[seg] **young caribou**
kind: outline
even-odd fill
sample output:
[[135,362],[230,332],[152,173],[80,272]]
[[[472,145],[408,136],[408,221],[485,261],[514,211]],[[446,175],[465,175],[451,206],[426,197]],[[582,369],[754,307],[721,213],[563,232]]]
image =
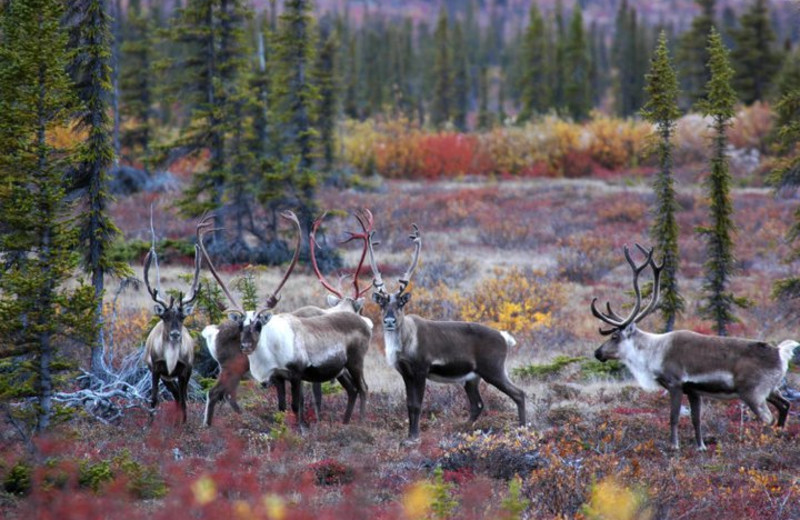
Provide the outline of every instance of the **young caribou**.
[[[620,360],[632,373],[640,386],[648,390],[664,388],[669,392],[671,405],[670,422],[670,443],[672,449],[679,449],[678,424],[682,395],[688,395],[697,450],[706,451],[700,421],[702,398],[729,399],[739,398],[765,423],[770,424],[774,421],[766,402],[774,405],[778,412],[777,426],[783,426],[791,404],[779,394],[778,388],[788,369],[788,363],[799,343],[789,340],[783,341],[777,348],[763,342],[748,339],[702,335],[685,329],[662,334],[648,333],[637,328],[637,324],[656,309],[660,293],[660,274],[664,264],[656,265],[652,257],[654,252],[637,244],[637,248],[647,257],[643,264],[637,266],[625,245],[624,255],[633,272],[634,308],[624,320],[613,311],[607,302],[605,314],[596,308],[597,297],[592,300],[591,311],[596,318],[609,325],[609,329],[600,329],[600,334],[611,337],[596,350],[595,357],[604,362],[611,359]],[[639,275],[647,266],[651,266],[654,276],[653,295],[648,305],[642,310],[642,298],[638,283]]]
[[[147,337],[145,347],[145,360],[152,374],[151,408],[155,409],[158,403],[159,381],[163,382],[181,408],[183,423],[187,420],[186,404],[188,391],[188,385],[191,375],[194,357],[194,342],[183,323],[186,317],[191,314],[198,290],[201,261],[199,247],[195,244],[195,269],[190,291],[186,297],[179,295],[177,306],[175,303],[175,298],[171,296],[168,304],[159,294],[159,288],[152,289],[149,279],[149,270],[156,252],[152,248],[146,256],[144,268],[144,281],[148,292],[155,303],[154,312],[161,319]],[[197,232],[199,238],[201,224],[198,224]]]
[[505,365],[509,347],[514,344],[511,336],[480,324],[467,322],[431,321],[412,314],[406,315],[404,309],[412,294],[406,290],[419,259],[422,239],[416,224],[410,238],[416,247],[411,265],[399,281],[399,289],[393,293],[387,292],[375,259],[371,236],[368,244],[371,268],[374,276],[373,300],[381,307],[384,333],[386,359],[401,375],[405,383],[409,421],[408,444],[419,440],[421,407],[427,379],[438,382],[463,384],[470,404],[470,421],[475,421],[485,407],[478,391],[481,378],[510,397],[517,404],[519,425],[526,425],[525,398],[524,392],[509,380]]

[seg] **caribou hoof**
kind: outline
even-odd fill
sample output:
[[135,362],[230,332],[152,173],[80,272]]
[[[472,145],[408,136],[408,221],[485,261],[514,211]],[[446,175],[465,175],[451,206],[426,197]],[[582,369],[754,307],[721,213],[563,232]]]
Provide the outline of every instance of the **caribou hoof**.
[[420,442],[419,436],[414,438],[409,438],[405,439],[400,442],[400,447],[405,448],[407,448],[419,446]]

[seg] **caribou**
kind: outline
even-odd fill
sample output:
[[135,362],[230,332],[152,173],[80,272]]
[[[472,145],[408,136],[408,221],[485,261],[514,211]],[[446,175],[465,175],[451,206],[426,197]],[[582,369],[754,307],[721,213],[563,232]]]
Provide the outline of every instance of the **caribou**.
[[373,232],[368,239],[368,248],[373,277],[373,299],[381,308],[386,361],[399,372],[405,384],[409,426],[407,443],[415,443],[419,441],[421,408],[427,380],[464,385],[470,406],[469,419],[473,423],[485,408],[479,390],[481,378],[510,397],[517,404],[519,426],[526,425],[525,393],[510,381],[505,366],[509,348],[515,343],[511,335],[477,323],[450,321],[432,321],[413,314],[405,314],[405,307],[412,297],[407,287],[418,264],[422,241],[418,227],[414,225],[410,237],[415,247],[412,263],[399,280],[399,290],[390,294],[386,289],[374,255]]
[[[591,313],[610,328],[600,328],[600,335],[611,337],[594,352],[599,361],[619,360],[629,369],[640,386],[647,390],[667,389],[670,397],[670,447],[675,450],[679,449],[678,426],[682,396],[686,393],[689,403],[697,450],[705,451],[700,418],[703,397],[727,400],[738,398],[744,402],[763,423],[772,424],[774,419],[766,403],[774,405],[778,413],[777,426],[783,427],[791,404],[779,392],[778,388],[788,369],[788,363],[798,343],[789,339],[775,347],[760,341],[740,338],[705,335],[686,330],[678,330],[662,334],[650,333],[639,329],[636,325],[657,308],[660,294],[660,276],[663,264],[657,265],[653,258],[653,250],[635,245],[646,258],[640,266],[633,260],[627,246],[623,248],[625,258],[632,269],[635,300],[633,308],[627,317],[623,318],[612,310],[610,303],[606,303],[606,312],[602,312],[596,307],[597,298],[592,299]],[[642,295],[639,286],[639,276],[648,265],[653,273],[653,288],[650,302],[642,309]]]
[[[301,319],[299,323],[292,321],[297,330],[307,332],[320,324],[312,320],[304,330],[302,319],[321,316],[348,313],[360,321],[358,328],[362,329],[361,346],[366,353],[373,323],[366,318],[357,316],[363,306],[363,294],[367,289],[359,290],[357,278],[363,264],[366,246],[354,277],[354,288],[353,297],[345,297],[325,280],[317,266],[314,250],[316,246],[315,234],[325,214],[314,222],[310,235],[312,267],[323,286],[335,295],[328,298],[329,310],[308,305],[289,314],[272,315],[266,312],[274,307],[278,300],[277,296],[297,261],[300,243],[299,237],[295,253],[295,257],[278,288],[268,300],[268,307],[258,312],[244,312],[235,301],[214,268],[204,248],[202,249],[212,273],[226,295],[236,309],[229,313],[230,319],[219,327],[209,326],[203,332],[213,356],[220,362],[221,370],[218,382],[208,395],[204,424],[211,425],[215,404],[228,397],[234,410],[239,411],[234,396],[239,382],[249,371],[259,381],[273,380],[278,391],[279,409],[285,410],[285,380],[289,379],[292,386],[292,409],[297,415],[303,406],[300,380],[312,381],[315,409],[318,418],[321,410],[321,382],[336,377],[348,393],[348,410],[345,414],[345,422],[348,422],[357,396],[361,397],[361,414],[363,418],[366,394],[366,385],[361,374],[360,381],[354,381],[352,374],[360,371],[356,368],[343,369],[320,368],[328,362],[316,358],[322,351],[318,345],[311,345],[307,340],[302,346],[306,350],[305,354],[299,353],[301,364],[284,369],[279,366],[273,352],[268,349],[257,354],[257,366],[254,372],[252,356],[266,325],[274,321],[273,327],[295,318]],[[299,222],[292,212],[286,212],[283,217],[293,221],[299,230]],[[351,233],[348,241],[366,236],[366,230],[363,234]],[[332,330],[332,342],[343,339]],[[363,336],[364,325],[368,330],[365,343]],[[359,360],[356,364],[363,366],[363,352]],[[359,354],[350,353],[350,357],[359,357]],[[271,366],[273,375],[267,375]],[[314,339],[324,340],[324,335]],[[277,346],[287,347],[285,342]],[[333,374],[326,378],[323,373]]]
[[[152,374],[151,408],[155,409],[158,403],[159,381],[163,382],[181,409],[183,424],[187,419],[186,404],[190,377],[192,372],[194,356],[194,342],[183,323],[186,317],[191,314],[198,291],[201,262],[199,246],[195,244],[195,265],[193,279],[189,292],[185,297],[180,293],[177,302],[172,295],[168,303],[160,296],[158,287],[152,288],[149,279],[149,271],[153,260],[156,256],[155,249],[151,248],[146,257],[144,265],[144,280],[146,288],[155,304],[154,311],[160,320],[150,332],[146,340],[145,349],[145,360]],[[197,228],[198,238],[203,225],[201,221]]]

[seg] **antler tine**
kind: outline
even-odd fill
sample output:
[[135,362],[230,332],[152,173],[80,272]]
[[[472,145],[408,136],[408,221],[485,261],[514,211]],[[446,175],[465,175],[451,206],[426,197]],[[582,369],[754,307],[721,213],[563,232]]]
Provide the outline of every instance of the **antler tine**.
[[325,289],[334,294],[339,298],[343,298],[342,292],[337,290],[327,281],[319,270],[315,255],[316,245],[316,232],[327,214],[327,212],[325,212],[313,222],[312,228],[309,234],[309,253],[312,266],[314,272]]
[[605,304],[608,311],[608,315],[603,313],[597,309],[596,304],[597,298],[592,299],[591,310],[594,316],[607,324],[613,326],[611,330],[600,329],[601,334],[608,335],[616,329],[623,329],[639,318],[639,312],[641,308],[641,292],[638,285],[638,278],[643,269],[652,263],[652,249],[648,252],[642,251],[647,254],[647,258],[641,266],[637,266],[631,256],[627,244],[623,249],[625,257],[630,266],[633,271],[633,284],[636,300],[633,310],[625,319],[621,319],[618,315],[611,310],[610,303]]
[[415,250],[411,265],[400,280],[401,287],[399,292],[402,293],[406,288],[410,282],[411,277],[416,269],[418,264],[422,241],[417,224],[412,224],[413,230],[409,237],[415,243]]
[[637,323],[645,318],[657,308],[660,296],[660,276],[666,261],[663,258],[659,266],[652,257],[652,247],[648,250],[637,243],[636,246],[641,252],[645,254],[650,253],[648,263],[651,267],[653,272],[653,286],[651,299],[647,306],[634,320]]
[[213,276],[224,293],[233,306],[234,309],[242,313],[245,313],[242,307],[234,298],[217,272],[205,248],[203,240],[205,235],[209,232],[216,230],[217,229],[210,227],[214,224],[210,220],[213,215],[208,215],[203,218],[197,227],[197,242],[205,260]]
[[300,222],[296,214],[291,211],[287,210],[282,212],[281,213],[281,217],[294,223],[297,230],[297,237],[295,251],[292,260],[283,277],[274,292],[267,298],[266,307],[258,312],[257,314],[275,307],[280,299],[279,293],[288,279],[297,263],[299,258],[302,238],[302,231]]
[[147,290],[154,302],[155,302],[161,305],[166,309],[172,307],[169,305],[158,295],[158,290],[153,290],[149,282],[149,271],[152,260],[155,255],[155,250],[151,248],[147,255],[145,259],[144,270],[144,282]]
[[367,241],[370,264],[371,269],[373,273],[373,286],[379,293],[386,294],[385,284],[382,279],[374,254],[374,244],[373,239],[375,231],[373,229],[368,235]]
[[362,233],[357,233],[347,232],[350,236],[345,242],[355,239],[362,239],[364,244],[361,256],[354,273],[353,278],[354,299],[358,299],[368,291],[369,287],[359,290],[358,283],[358,279],[367,255],[368,243],[369,235],[374,227],[374,219],[370,210],[366,208],[357,211],[353,213],[362,228]]

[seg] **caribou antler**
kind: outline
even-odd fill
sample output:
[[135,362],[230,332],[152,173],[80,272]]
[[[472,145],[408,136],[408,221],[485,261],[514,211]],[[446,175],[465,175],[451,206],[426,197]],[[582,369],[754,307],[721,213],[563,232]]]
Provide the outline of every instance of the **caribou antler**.
[[[657,308],[660,296],[660,276],[665,264],[665,259],[662,258],[661,264],[657,265],[652,257],[652,247],[649,251],[649,260],[653,273],[654,278],[651,299],[647,306],[634,320],[635,324],[639,322],[649,315],[653,311]],[[643,254],[648,255],[648,250],[637,243],[635,245]]]
[[[611,329],[600,329],[601,335],[607,335],[617,330],[623,329],[635,321],[643,318],[646,314],[638,315],[641,308],[641,292],[638,283],[639,274],[649,265],[653,265],[655,271],[655,265],[652,259],[653,249],[646,250],[637,244],[637,246],[647,257],[644,263],[637,266],[631,256],[627,244],[623,249],[625,257],[633,272],[633,286],[636,300],[632,311],[626,318],[621,320],[610,308],[610,304],[606,304],[609,311],[607,315],[599,311],[596,306],[597,298],[593,298],[591,305],[591,310],[594,316],[612,327]],[[651,312],[655,305],[651,302],[644,311]]]
[[309,251],[312,267],[321,284],[330,292],[337,296],[340,299],[344,298],[342,292],[337,290],[327,281],[319,270],[315,255],[316,245],[316,232],[327,214],[327,212],[325,212],[313,222],[312,228],[309,234],[309,243],[310,251]]
[[416,269],[419,259],[422,242],[418,227],[416,224],[412,224],[413,230],[409,237],[415,243],[415,250],[412,262],[408,269],[400,279],[400,288],[399,293],[404,292],[410,282],[411,277]]
[[370,266],[373,273],[373,285],[376,291],[382,294],[386,294],[387,292],[375,259],[374,248],[375,243],[373,239],[375,232],[373,229],[368,235],[367,242],[369,256]]
[[355,212],[354,215],[362,229],[361,233],[348,232],[349,238],[343,242],[345,243],[355,239],[360,239],[364,241],[364,245],[360,259],[353,276],[354,299],[359,299],[369,290],[369,286],[359,291],[358,283],[358,279],[364,263],[367,253],[370,235],[374,228],[374,219],[373,215],[369,209],[365,208]]
[[226,296],[231,303],[234,309],[243,314],[244,310],[232,295],[223,281],[217,272],[205,248],[203,241],[205,234],[214,231],[212,219],[214,215],[205,215],[197,225],[196,231],[197,237],[197,243],[213,276]]
[[154,302],[160,305],[165,309],[171,308],[173,300],[168,305],[159,295],[158,289],[152,289],[149,280],[149,271],[153,259],[156,255],[155,251],[152,247],[146,257],[144,267],[144,282],[147,290]]
[[273,293],[267,298],[266,307],[258,311],[257,315],[259,315],[263,312],[273,309],[277,304],[280,298],[279,293],[291,274],[299,259],[302,235],[301,225],[297,216],[294,212],[288,210],[281,213],[281,217],[294,223],[298,232],[295,250],[292,260],[282,279]]

